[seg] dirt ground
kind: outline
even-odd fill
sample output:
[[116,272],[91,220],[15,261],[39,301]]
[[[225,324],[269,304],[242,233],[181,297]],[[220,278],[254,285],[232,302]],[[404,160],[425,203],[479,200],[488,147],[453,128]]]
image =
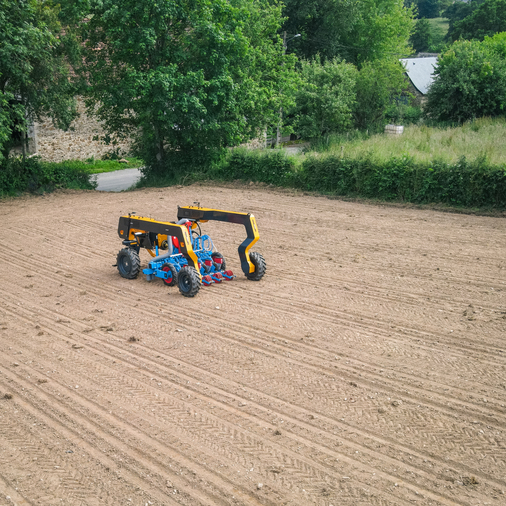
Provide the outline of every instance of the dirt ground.
[[[256,187],[233,188],[192,186],[121,193],[71,192],[1,201],[0,384],[0,505],[275,505],[506,505],[506,219],[340,201]],[[177,205],[191,205],[195,200],[208,207],[254,213],[262,236],[254,249],[265,255],[268,271],[262,282],[247,281],[240,269],[236,246],[246,237],[242,226],[211,222],[203,226],[237,276],[236,280],[204,288],[192,300],[156,281],[122,279],[114,266],[121,242],[117,234],[118,217],[131,211],[163,220],[176,220]],[[144,266],[150,257],[145,251],[140,254]]]

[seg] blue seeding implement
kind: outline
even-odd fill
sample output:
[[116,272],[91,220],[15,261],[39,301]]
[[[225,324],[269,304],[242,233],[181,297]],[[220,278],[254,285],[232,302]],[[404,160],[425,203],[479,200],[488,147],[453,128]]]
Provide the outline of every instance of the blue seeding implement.
[[177,222],[165,222],[139,216],[132,213],[119,219],[118,233],[125,247],[118,253],[116,265],[121,276],[128,279],[135,279],[140,271],[140,260],[139,253],[141,248],[146,249],[153,258],[143,271],[148,281],[160,277],[167,286],[173,286],[177,284],[182,295],[188,297],[196,296],[201,287],[235,278],[231,270],[227,270],[225,259],[215,249],[212,239],[201,231],[200,223],[211,221],[218,221],[241,224],[246,227],[247,237],[238,249],[242,270],[249,280],[258,281],[264,276],[266,269],[265,260],[260,253],[248,251],[260,239],[255,217],[251,214],[203,208],[197,202],[195,206],[178,207]]

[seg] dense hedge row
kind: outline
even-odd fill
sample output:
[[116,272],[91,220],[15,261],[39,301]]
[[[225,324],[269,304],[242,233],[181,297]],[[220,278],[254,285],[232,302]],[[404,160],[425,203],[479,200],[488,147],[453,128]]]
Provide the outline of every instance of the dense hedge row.
[[58,188],[85,189],[92,189],[97,185],[90,180],[90,174],[86,171],[82,162],[74,161],[55,163],[41,162],[39,158],[35,157],[26,159],[24,163],[21,158],[16,158],[12,157],[0,164],[0,196],[15,195],[25,192],[40,193],[52,191]]
[[292,159],[280,151],[259,154],[240,150],[234,152],[216,175],[223,179],[234,179],[249,180],[337,195],[359,196],[390,201],[402,201],[416,203],[443,203],[455,206],[506,208],[506,166],[489,166],[484,158],[471,161],[464,158],[453,164],[436,161],[429,163],[415,163],[410,157],[393,158],[385,162],[377,162],[370,158],[358,159],[341,158],[337,156],[308,156],[298,168]]
[[218,170],[216,174],[220,179],[229,180],[247,180],[267,183],[282,186],[290,185],[294,174],[294,163],[292,159],[286,156],[284,152],[280,150],[266,151],[259,151],[243,149],[235,149],[228,157],[226,161]]

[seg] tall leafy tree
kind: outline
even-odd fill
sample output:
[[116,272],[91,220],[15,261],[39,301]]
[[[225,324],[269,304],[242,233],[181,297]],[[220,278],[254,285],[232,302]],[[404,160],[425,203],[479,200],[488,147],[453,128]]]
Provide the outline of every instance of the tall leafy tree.
[[418,18],[434,18],[439,16],[440,6],[440,0],[418,0],[415,4],[417,7],[418,14]]
[[[324,59],[332,59],[336,57],[343,57],[343,48],[342,38],[350,31],[358,16],[358,4],[352,0],[285,0],[285,6],[282,14],[286,16],[283,29],[287,32],[289,40],[286,51],[294,53],[301,58],[310,60],[318,54]],[[290,40],[290,38],[298,34],[302,36]]]
[[356,104],[354,110],[354,117],[355,125],[360,129],[374,128],[383,123],[387,111],[390,105],[398,99],[403,91],[407,90],[407,84],[404,74],[405,70],[397,58],[387,58],[386,59],[373,61],[364,63],[357,76],[356,81]]
[[470,1],[456,1],[452,3],[443,11],[442,16],[449,20],[449,26],[447,35],[447,39],[451,40],[451,35],[454,29],[456,23],[460,21],[470,15],[484,0],[472,0]]
[[88,78],[87,105],[94,109],[109,132],[133,135],[137,150],[147,163],[150,172],[176,173],[190,166],[207,164],[222,152],[225,147],[235,145],[256,135],[269,123],[277,123],[280,107],[289,105],[289,93],[294,75],[295,58],[284,54],[282,41],[278,35],[281,21],[281,8],[261,0],[90,0],[87,19],[81,30],[86,49],[82,71]]
[[388,59],[397,59],[413,53],[408,40],[414,27],[413,10],[404,6],[403,0],[359,0],[359,16],[352,29],[343,40],[343,44],[348,47],[347,61],[355,62],[360,66],[366,62],[378,61]]
[[17,135],[24,139],[28,122],[43,115],[50,115],[57,126],[66,128],[75,116],[74,90],[69,77],[69,67],[62,43],[62,30],[57,18],[57,7],[50,0],[0,0],[0,162],[7,157],[12,146],[12,139]]
[[352,125],[352,113],[355,102],[355,83],[357,71],[354,65],[336,60],[328,60],[322,63],[318,56],[313,61],[301,60],[303,82],[295,94],[295,106],[291,113],[294,117],[294,127],[297,133],[304,139],[316,139],[331,133],[344,131]]
[[290,35],[300,33],[301,37],[293,40],[288,47],[288,51],[292,51],[302,57],[311,58],[318,54],[324,59],[338,57],[360,66],[366,61],[379,60],[389,57],[399,57],[410,54],[409,37],[413,27],[413,9],[405,6],[403,0],[312,0],[308,1],[296,0],[287,0],[284,13],[287,17],[285,28]]
[[485,38],[484,42],[460,40],[454,43],[439,59],[438,65],[434,73],[435,79],[429,90],[425,111],[428,116],[440,121],[450,121],[461,122],[478,117],[505,115],[506,108],[506,35],[502,33],[490,38]]
[[506,31],[506,0],[485,0],[481,3],[472,2],[476,6],[470,14],[464,18],[455,22],[451,29],[450,36],[453,41],[461,38],[483,40],[485,36],[492,36],[496,33]]
[[426,18],[421,18],[416,21],[415,30],[411,36],[410,41],[412,45],[416,52],[420,52],[428,50],[432,42],[432,34],[430,22]]

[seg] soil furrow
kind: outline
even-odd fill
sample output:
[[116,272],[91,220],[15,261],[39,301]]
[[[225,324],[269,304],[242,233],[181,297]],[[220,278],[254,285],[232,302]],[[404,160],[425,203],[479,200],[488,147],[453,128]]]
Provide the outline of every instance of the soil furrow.
[[[412,449],[408,449],[408,452],[409,458],[412,458]],[[293,407],[288,406],[288,407],[287,411],[291,411],[289,410],[294,408]],[[342,431],[343,429],[342,425],[344,425],[345,424],[341,424],[341,427],[338,429]],[[363,448],[360,448],[360,451],[363,452]],[[446,461],[445,465],[449,465],[448,461],[447,463]],[[385,440],[383,440],[383,445],[385,442]],[[378,441],[376,441],[376,444],[380,442]],[[406,456],[406,461],[409,462],[407,459],[407,457]],[[308,413],[309,412],[306,412],[306,417]],[[429,455],[426,455],[426,457],[429,457]],[[466,471],[469,471],[469,469],[466,469]],[[453,462],[452,464],[454,464]],[[381,443],[380,444],[381,446]],[[458,465],[457,466],[458,468]]]
[[[506,493],[506,365],[504,339],[506,328],[506,223],[504,219],[341,201],[252,186],[155,188],[124,194],[73,191],[0,201],[4,216],[4,240],[0,248],[2,291],[0,298],[0,427],[0,461],[4,462],[0,480],[0,497],[11,496],[10,503],[83,505],[210,504],[304,506],[311,503],[320,506],[503,504]],[[253,212],[262,236],[255,247],[267,260],[267,274],[259,284],[246,281],[239,266],[237,247],[245,238],[244,227],[211,221],[203,226],[238,277],[233,282],[203,289],[191,300],[158,282],[124,280],[112,266],[122,246],[117,234],[118,217],[132,211],[166,221],[176,220],[176,207],[197,201],[208,207]],[[143,251],[142,266],[150,259]]]

